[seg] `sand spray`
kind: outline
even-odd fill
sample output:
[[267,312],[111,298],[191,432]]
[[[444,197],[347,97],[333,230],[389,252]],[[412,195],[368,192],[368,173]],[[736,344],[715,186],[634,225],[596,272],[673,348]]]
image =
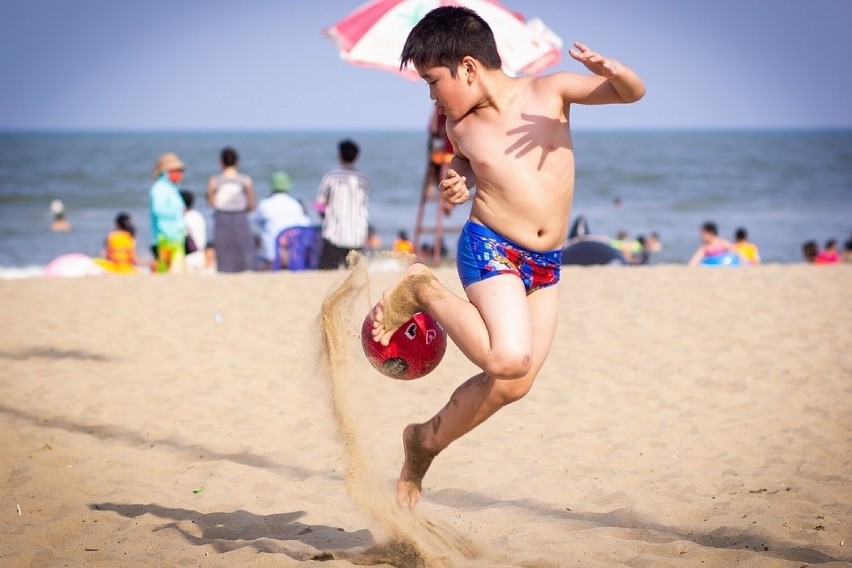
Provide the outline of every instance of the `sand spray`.
[[346,469],[345,479],[347,492],[359,508],[380,524],[390,535],[389,542],[375,546],[352,559],[359,564],[378,564],[385,563],[404,568],[451,567],[482,557],[478,547],[466,536],[460,534],[452,527],[431,522],[418,513],[401,509],[387,486],[381,482],[382,476],[370,468],[370,461],[363,448],[351,407],[354,381],[359,380],[351,363],[354,339],[360,337],[360,320],[355,324],[351,317],[357,304],[359,313],[366,314],[372,307],[370,289],[369,266],[394,264],[403,267],[408,263],[393,254],[366,257],[351,253],[348,262],[351,270],[342,283],[326,297],[323,303],[320,318],[322,345],[320,372],[329,382],[332,412],[344,453]]

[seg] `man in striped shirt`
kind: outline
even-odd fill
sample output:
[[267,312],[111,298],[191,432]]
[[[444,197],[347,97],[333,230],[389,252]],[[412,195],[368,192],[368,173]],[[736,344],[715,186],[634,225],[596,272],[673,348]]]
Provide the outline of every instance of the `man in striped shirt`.
[[321,180],[314,206],[322,218],[322,230],[323,246],[318,268],[333,270],[345,264],[346,257],[351,250],[363,251],[368,231],[368,181],[365,175],[353,166],[359,154],[359,148],[353,141],[346,139],[338,144],[340,165],[327,172]]

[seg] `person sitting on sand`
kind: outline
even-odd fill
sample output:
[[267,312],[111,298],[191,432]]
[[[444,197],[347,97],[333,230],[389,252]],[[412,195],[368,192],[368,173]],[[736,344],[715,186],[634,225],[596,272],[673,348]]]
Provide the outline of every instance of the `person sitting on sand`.
[[748,264],[757,265],[761,263],[761,260],[758,248],[756,244],[749,241],[747,230],[744,228],[738,228],[735,232],[735,240],[733,246],[737,252]]
[[129,213],[121,212],[115,217],[115,229],[108,234],[101,256],[110,263],[107,268],[113,272],[126,273],[136,273],[143,263],[137,258],[135,235],[135,228]]
[[706,222],[701,226],[700,233],[700,237],[701,243],[689,261],[687,266],[696,266],[706,259],[721,256],[729,253],[733,253],[737,254],[736,250],[731,243],[727,240],[718,236],[718,229],[716,224],[712,222]]
[[651,231],[646,238],[645,247],[648,252],[653,253],[661,252],[663,249],[663,245],[659,235],[656,231]]
[[825,242],[823,250],[817,253],[814,259],[814,263],[822,265],[840,263],[842,259],[838,249],[836,239],[830,239]]
[[415,249],[413,243],[409,239],[406,231],[401,230],[398,233],[397,237],[394,242],[392,249],[397,252],[401,252],[411,254],[415,254]]
[[372,310],[373,339],[386,345],[395,331],[417,311],[426,311],[440,323],[460,350],[483,371],[459,385],[446,405],[426,423],[408,425],[403,432],[404,460],[397,483],[397,500],[400,506],[414,507],[420,498],[423,479],[436,455],[505,406],[526,396],[550,349],[556,327],[562,246],[567,236],[574,183],[574,156],[569,124],[571,104],[630,103],[643,97],[645,87],[636,73],[620,62],[604,57],[577,41],[568,53],[592,74],[560,73],[535,77],[509,77],[504,73],[491,28],[478,14],[464,7],[450,6],[433,9],[410,31],[401,56],[402,67],[411,63],[428,85],[430,96],[447,119],[447,132],[455,152],[439,188],[445,200],[457,205],[473,199],[471,212],[458,240],[457,265],[467,300],[446,288],[423,263],[412,263]]
[[643,245],[636,239],[630,239],[627,232],[623,230],[619,230],[616,234],[616,237],[610,241],[610,246],[620,252],[628,264],[635,264],[634,256],[639,256],[643,251]]
[[813,240],[808,240],[802,244],[801,250],[803,259],[808,263],[815,263],[816,258],[819,253],[819,248],[817,242]]
[[[289,227],[309,227],[312,223],[303,204],[291,194],[293,185],[290,175],[284,171],[276,171],[271,174],[269,182],[270,195],[259,201],[256,211],[252,214],[251,219],[260,237],[259,266],[260,270],[270,270],[274,267],[277,255],[287,252],[279,250],[282,244],[276,241],[281,231]],[[287,266],[286,260],[281,263],[283,267]]]

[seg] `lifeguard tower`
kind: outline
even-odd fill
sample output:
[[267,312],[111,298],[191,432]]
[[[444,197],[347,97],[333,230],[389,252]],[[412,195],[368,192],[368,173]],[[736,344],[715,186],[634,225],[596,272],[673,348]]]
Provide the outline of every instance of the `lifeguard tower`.
[[[414,252],[422,262],[435,266],[439,264],[443,255],[445,233],[457,233],[461,229],[457,226],[445,226],[445,219],[451,215],[454,205],[443,199],[438,184],[444,178],[453,154],[453,147],[446,134],[446,116],[434,112],[430,120],[426,170],[424,174],[413,239]],[[431,251],[423,246],[422,239],[424,234],[432,234]],[[424,224],[428,209],[434,216],[434,225]]]

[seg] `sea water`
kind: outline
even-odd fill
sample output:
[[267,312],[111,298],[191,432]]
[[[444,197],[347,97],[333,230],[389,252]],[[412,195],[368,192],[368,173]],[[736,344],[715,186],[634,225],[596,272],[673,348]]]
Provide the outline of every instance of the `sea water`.
[[[97,256],[118,212],[127,211],[135,220],[140,255],[149,257],[150,225],[147,203],[153,165],[161,153],[175,151],[187,165],[184,186],[196,194],[196,207],[212,222],[212,213],[204,200],[208,177],[218,172],[219,150],[233,145],[241,155],[240,170],[253,177],[258,198],[268,195],[268,175],[279,168],[288,171],[294,182],[293,194],[310,208],[323,172],[337,164],[336,143],[346,136],[358,142],[362,151],[357,166],[370,177],[370,220],[387,247],[401,229],[413,235],[427,161],[426,132],[316,132],[68,132],[0,133],[0,276],[35,273],[55,257],[72,251]],[[766,262],[800,262],[803,241],[837,239],[841,247],[852,235],[852,131],[574,131],[577,177],[572,219],[583,214],[593,233],[612,236],[621,229],[633,237],[656,231],[665,247],[651,258],[654,263],[685,263],[698,245],[698,229],[704,221],[715,221],[723,237],[732,238],[736,228],[745,227]],[[50,202],[60,198],[73,229],[66,233],[50,232]],[[462,206],[443,222],[450,228],[461,225],[470,209]],[[449,230],[445,241],[452,255],[455,234]],[[425,224],[434,225],[435,213],[429,208]]]

